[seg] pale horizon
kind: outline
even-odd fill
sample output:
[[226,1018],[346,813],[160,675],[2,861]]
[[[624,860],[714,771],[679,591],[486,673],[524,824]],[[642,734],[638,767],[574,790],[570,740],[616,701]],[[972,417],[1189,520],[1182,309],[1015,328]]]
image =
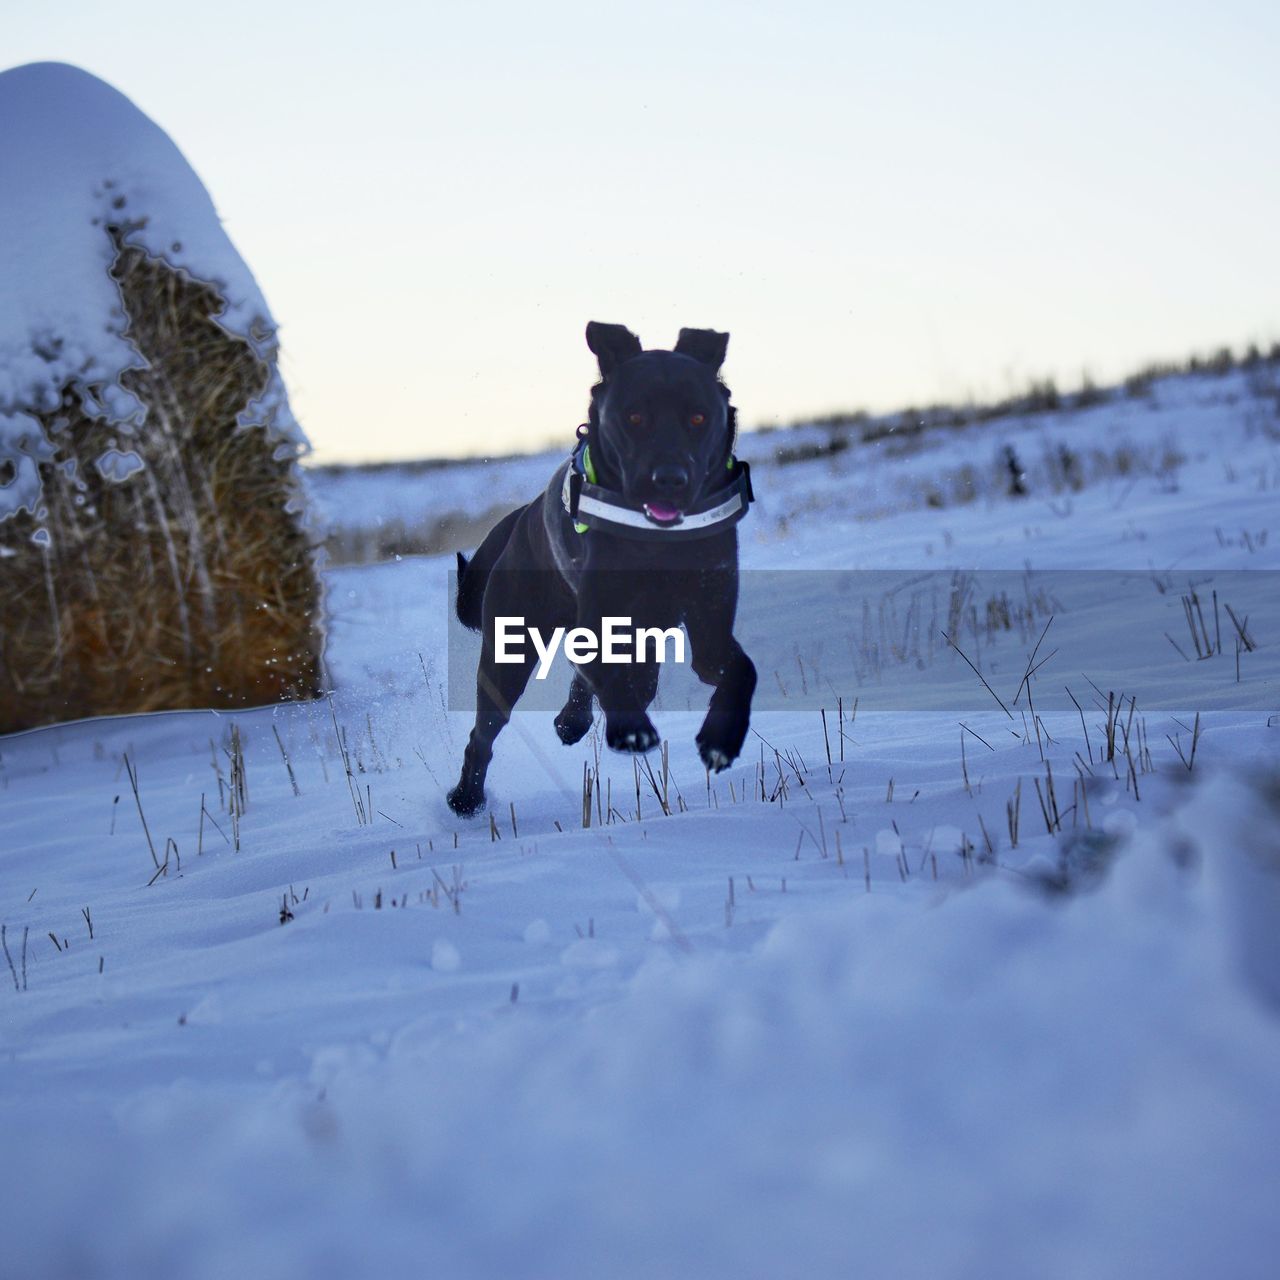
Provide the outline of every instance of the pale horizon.
[[726,4],[617,10],[572,4],[475,8],[227,5],[180,16],[154,0],[125,0],[108,11],[79,0],[54,10],[7,13],[0,64],[65,60],[108,80],[168,132],[200,175],[281,326],[283,374],[318,463],[518,452],[572,439],[596,371],[582,335],[588,319],[627,323],[647,346],[670,346],[681,325],[716,327],[732,334],[724,373],[746,427],[839,411],[1002,397],[1034,378],[1109,383],[1145,362],[1280,339],[1280,177],[1272,150],[1280,104],[1274,69],[1280,13],[1259,3],[1235,3],[1205,16],[1169,6],[1087,4],[1046,16],[1006,3],[959,12],[942,5]]

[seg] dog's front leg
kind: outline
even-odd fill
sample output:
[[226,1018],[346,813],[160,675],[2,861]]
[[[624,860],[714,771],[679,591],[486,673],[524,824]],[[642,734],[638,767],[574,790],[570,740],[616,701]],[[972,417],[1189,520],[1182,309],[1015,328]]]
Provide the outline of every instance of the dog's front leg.
[[590,729],[593,721],[593,690],[581,673],[575,670],[566,702],[556,717],[554,723],[557,734],[565,745],[575,745]]
[[[659,672],[657,662],[605,662],[598,656],[591,661],[578,664],[577,671],[594,693],[604,714],[606,743],[611,749],[627,752],[647,752],[659,743],[659,734],[646,713],[656,694]],[[578,593],[578,624],[603,641],[605,618],[629,618],[635,601],[626,594],[626,573],[589,571],[584,574]]]
[[756,668],[732,633],[736,601],[736,580],[731,591],[711,591],[687,613],[685,620],[691,647],[692,667],[700,680],[714,688],[706,716],[696,738],[699,753],[707,769],[717,773],[730,765],[740,754],[749,727],[751,702],[757,681]]

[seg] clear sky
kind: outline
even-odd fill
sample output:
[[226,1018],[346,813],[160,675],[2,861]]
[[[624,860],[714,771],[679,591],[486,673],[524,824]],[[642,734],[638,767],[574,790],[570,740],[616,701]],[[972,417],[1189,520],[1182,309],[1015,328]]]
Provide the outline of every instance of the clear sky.
[[670,346],[681,324],[731,331],[726,377],[746,424],[827,411],[1001,394],[1031,376],[1113,378],[1144,359],[1280,337],[1280,4],[1268,3],[821,3],[626,3],[326,3],[0,0],[0,67],[49,58],[75,63],[113,83],[170,133],[203,178],[282,326],[285,377],[319,461],[510,451],[572,438],[595,368],[582,336],[587,319],[628,323],[648,346]]

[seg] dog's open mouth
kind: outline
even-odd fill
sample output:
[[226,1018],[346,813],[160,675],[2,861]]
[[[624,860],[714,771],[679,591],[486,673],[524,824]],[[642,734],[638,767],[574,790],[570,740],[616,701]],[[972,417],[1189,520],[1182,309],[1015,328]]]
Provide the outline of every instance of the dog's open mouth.
[[644,513],[651,522],[660,525],[675,525],[683,518],[683,513],[677,508],[657,503],[644,503],[643,507]]

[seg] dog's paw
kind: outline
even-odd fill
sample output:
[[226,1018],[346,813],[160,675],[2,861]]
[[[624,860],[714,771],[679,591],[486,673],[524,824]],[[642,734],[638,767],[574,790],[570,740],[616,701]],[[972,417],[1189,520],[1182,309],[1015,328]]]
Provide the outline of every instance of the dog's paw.
[[585,715],[567,714],[563,711],[555,717],[554,726],[557,734],[562,743],[566,745],[574,745],[584,737],[591,727],[593,718],[589,711]]
[[478,792],[467,789],[460,783],[447,793],[446,800],[449,807],[459,817],[469,818],[474,816],[485,807],[485,797],[482,789]]
[[606,742],[610,748],[618,751],[632,753],[645,753],[657,746],[660,741],[659,734],[646,715],[635,717],[616,718],[606,722]]
[[696,744],[701,758],[706,768],[712,772],[720,772],[729,766],[740,754],[747,730],[746,720],[735,717],[730,718],[714,714],[707,717],[697,735]]

